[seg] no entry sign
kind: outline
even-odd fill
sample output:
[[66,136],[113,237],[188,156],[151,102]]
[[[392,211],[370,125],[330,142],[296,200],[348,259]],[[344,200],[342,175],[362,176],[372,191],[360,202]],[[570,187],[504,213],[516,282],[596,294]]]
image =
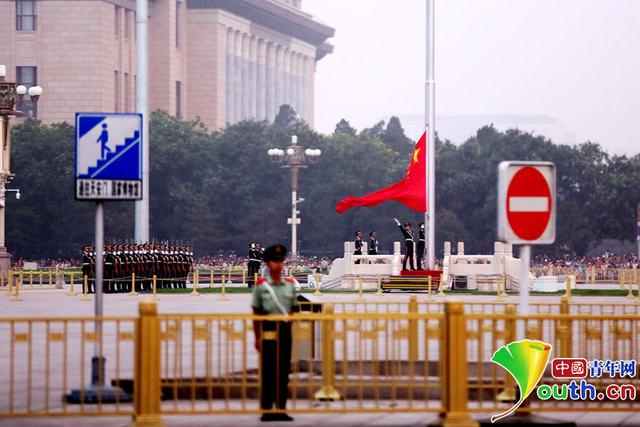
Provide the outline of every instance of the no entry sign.
[[555,239],[555,164],[548,162],[505,161],[500,163],[498,170],[498,240],[516,244],[552,244]]

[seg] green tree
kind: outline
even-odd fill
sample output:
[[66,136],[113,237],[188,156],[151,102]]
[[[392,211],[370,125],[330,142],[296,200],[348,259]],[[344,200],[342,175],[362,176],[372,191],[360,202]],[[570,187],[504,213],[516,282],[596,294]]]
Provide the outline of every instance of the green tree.
[[345,119],[341,119],[336,125],[334,132],[334,134],[344,134],[352,136],[356,136],[357,132],[357,130],[351,126],[349,122]]

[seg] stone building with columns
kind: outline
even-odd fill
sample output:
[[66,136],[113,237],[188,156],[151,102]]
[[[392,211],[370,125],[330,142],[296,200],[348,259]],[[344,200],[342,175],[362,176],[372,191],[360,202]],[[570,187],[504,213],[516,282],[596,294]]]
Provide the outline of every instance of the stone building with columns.
[[[210,130],[246,119],[273,120],[281,104],[288,104],[313,127],[314,120],[314,82],[316,62],[334,49],[327,41],[335,31],[301,9],[301,0],[149,0],[149,103],[151,111],[159,108],[188,119],[199,117]],[[7,64],[7,79],[28,85],[38,84],[46,90],[36,109],[27,102],[25,106],[29,113],[46,123],[65,121],[73,123],[76,111],[135,112],[136,55],[135,0],[16,0],[0,2],[0,38],[5,41],[0,57],[0,64]]]

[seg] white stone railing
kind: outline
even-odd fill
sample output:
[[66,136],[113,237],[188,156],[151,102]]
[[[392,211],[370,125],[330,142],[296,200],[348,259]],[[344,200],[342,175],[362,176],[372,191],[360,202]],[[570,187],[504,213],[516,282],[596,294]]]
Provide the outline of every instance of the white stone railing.
[[355,248],[355,242],[344,242],[344,256],[333,261],[332,266],[327,277],[323,280],[334,280],[344,276],[353,275],[386,275],[399,275],[401,270],[402,262],[402,258],[400,250],[400,242],[394,242],[394,251],[393,255],[367,255],[367,243],[363,242],[362,251],[363,255],[353,255]]
[[[511,285],[519,282],[520,260],[513,257],[512,249],[512,245],[508,243],[498,242],[494,242],[494,255],[466,255],[464,252],[464,242],[458,242],[458,250],[456,255],[451,254],[451,242],[444,242],[444,248],[443,271],[443,280],[447,287],[451,288],[451,280],[452,276],[506,276],[508,289]],[[535,278],[531,274],[529,286],[531,286]]]

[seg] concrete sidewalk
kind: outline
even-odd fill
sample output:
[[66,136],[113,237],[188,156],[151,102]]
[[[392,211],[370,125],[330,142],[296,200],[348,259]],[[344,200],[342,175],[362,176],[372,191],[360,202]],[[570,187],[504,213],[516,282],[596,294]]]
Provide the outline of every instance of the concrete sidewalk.
[[[367,412],[361,413],[294,414],[290,414],[294,417],[294,422],[260,422],[258,414],[234,415],[225,415],[163,416],[163,420],[169,427],[221,426],[245,427],[262,426],[278,427],[291,426],[324,426],[333,427],[378,426],[424,426],[437,421],[438,415],[434,413],[384,413]],[[640,426],[640,414],[636,412],[557,412],[544,412],[536,415],[553,420],[575,422],[578,427],[617,426]],[[107,426],[124,427],[130,425],[131,417],[72,417],[64,418],[12,418],[0,420],[0,427],[14,426],[19,425],[25,427],[48,426],[100,427]],[[492,414],[486,414],[472,414],[477,421],[487,421]],[[499,422],[495,425],[503,424]]]

